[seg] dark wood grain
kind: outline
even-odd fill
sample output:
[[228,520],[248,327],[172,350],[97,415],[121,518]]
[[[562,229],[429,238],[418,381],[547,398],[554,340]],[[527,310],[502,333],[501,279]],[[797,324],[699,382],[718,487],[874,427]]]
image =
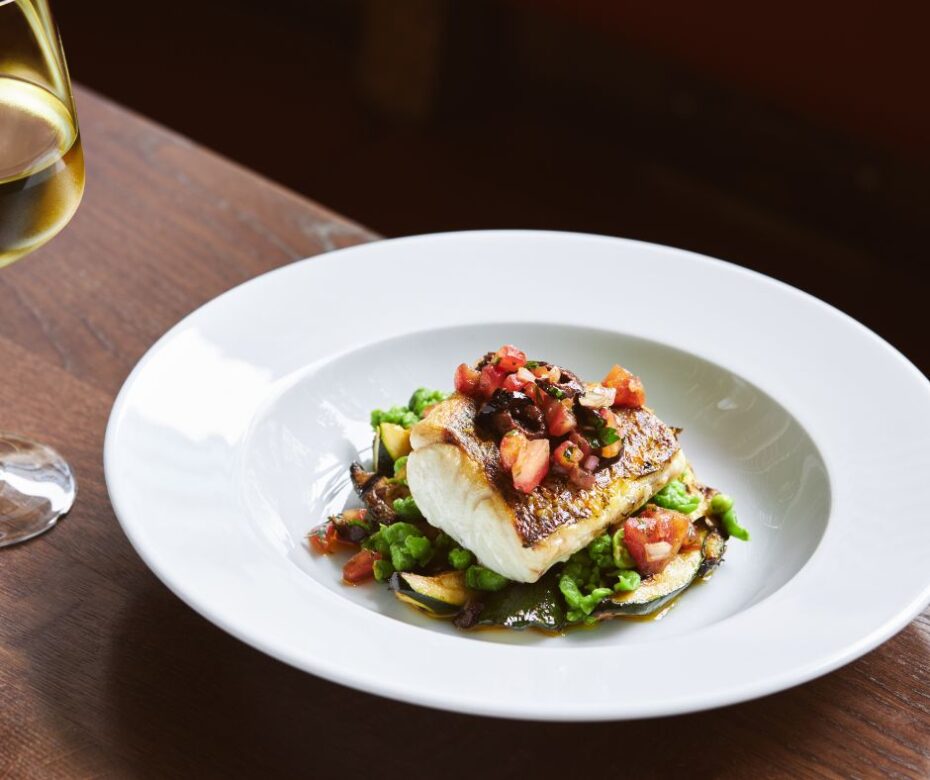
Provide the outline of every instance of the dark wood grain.
[[[161,333],[197,305],[253,275],[301,257],[374,238],[370,232],[86,92],[77,95],[89,167],[86,199],[71,226],[45,249],[0,274],[0,416],[3,426],[47,440],[65,453],[77,470],[81,495],[73,512],[55,531],[34,542],[0,551],[0,777],[31,778],[82,777],[474,777],[532,775],[647,777],[927,777],[930,773],[930,613],[926,613],[890,641],[854,664],[807,685],[750,703],[692,716],[617,724],[541,724],[492,720],[430,711],[373,697],[295,671],[234,640],[184,606],[149,573],[122,535],[107,499],[101,464],[102,437],[113,397],[132,365]],[[662,675],[710,674],[723,659],[705,658],[699,648],[676,669],[654,670]]]

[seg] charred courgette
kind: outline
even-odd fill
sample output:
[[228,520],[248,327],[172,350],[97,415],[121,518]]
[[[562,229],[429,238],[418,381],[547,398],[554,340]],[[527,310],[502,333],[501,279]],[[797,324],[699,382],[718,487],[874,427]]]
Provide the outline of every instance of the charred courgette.
[[[558,631],[567,626],[565,602],[559,588],[557,571],[551,571],[536,583],[514,583],[497,592],[478,592],[467,589],[463,570],[427,576],[397,571],[390,577],[389,586],[399,600],[435,616],[455,616],[468,603],[469,609],[479,606],[475,600],[480,600],[480,609],[467,625],[499,626],[514,629],[536,628],[548,631]],[[721,561],[727,543],[718,531],[704,528],[701,548],[679,553],[662,572],[644,580],[635,591],[616,594],[601,602],[593,612],[598,619],[627,616],[647,616],[658,612],[691,585],[696,579],[707,576]]]
[[726,548],[727,540],[715,529],[709,531],[705,538],[702,546],[703,560],[696,576],[700,578],[705,578],[709,576],[712,571],[722,561]]
[[394,423],[381,422],[376,429],[373,446],[373,461],[375,469],[381,475],[392,476],[394,468],[393,464],[399,458],[410,454],[411,450],[410,437],[410,430]]
[[477,625],[495,625],[513,629],[537,628],[548,631],[558,631],[566,625],[565,603],[558,586],[558,578],[555,572],[551,571],[535,583],[515,583],[498,592],[482,594],[483,606],[477,618]]
[[594,613],[599,618],[608,618],[618,616],[647,616],[659,611],[691,585],[697,578],[705,576],[721,561],[726,543],[716,530],[705,531],[701,548],[680,553],[673,558],[662,572],[643,580],[635,591],[616,594],[600,603]]
[[426,576],[403,572],[394,572],[389,581],[389,586],[398,599],[412,606],[436,616],[454,616],[468,600],[471,593],[465,586],[465,574],[461,571],[454,571],[432,576]]

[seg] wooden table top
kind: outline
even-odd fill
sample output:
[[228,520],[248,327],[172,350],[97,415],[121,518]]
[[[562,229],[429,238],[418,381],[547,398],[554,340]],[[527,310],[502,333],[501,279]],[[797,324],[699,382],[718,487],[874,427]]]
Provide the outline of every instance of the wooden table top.
[[[541,771],[639,777],[930,777],[930,610],[865,658],[814,682],[756,701],[696,715],[619,724],[564,724],[503,721],[438,712],[374,697],[298,672],[233,639],[185,606],[150,573],[123,536],[106,496],[101,450],[107,417],[116,393],[135,362],[164,331],[200,304],[259,273],[302,257],[376,238],[371,232],[83,89],[77,96],[88,167],[85,199],[72,224],[52,244],[0,273],[0,420],[5,428],[50,442],[68,457],[80,479],[77,505],[57,529],[35,541],[0,551],[0,777],[347,777],[418,777],[427,772],[449,777],[510,776]],[[699,647],[679,668],[656,674],[710,674],[723,659],[703,658]]]

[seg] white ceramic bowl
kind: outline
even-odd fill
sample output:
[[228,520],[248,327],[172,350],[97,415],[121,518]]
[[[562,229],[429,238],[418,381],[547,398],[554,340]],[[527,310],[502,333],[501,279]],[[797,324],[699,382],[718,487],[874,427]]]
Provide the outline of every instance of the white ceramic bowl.
[[[138,364],[118,397],[107,432],[104,463],[111,497],[122,526],[145,561],[174,592],[209,619],[248,643],[299,668],[367,691],[432,706],[481,714],[546,719],[609,719],[680,713],[749,699],[811,679],[858,657],[903,627],[930,601],[930,523],[918,489],[930,471],[930,384],[905,358],[863,326],[814,298],[759,274],[684,251],[614,238],[562,233],[495,231],[425,236],[375,243],[300,262],[252,280],[201,308],[165,335]],[[618,361],[643,377],[651,405],[665,422],[685,428],[681,441],[700,479],[734,495],[752,542],[731,541],[724,564],[709,583],[690,589],[661,622],[614,622],[554,638],[531,632],[463,632],[406,608],[380,586],[350,588],[340,584],[340,562],[308,553],[305,533],[350,498],[346,465],[370,446],[369,410],[404,402],[416,386],[451,387],[454,366],[508,342],[595,379]]]

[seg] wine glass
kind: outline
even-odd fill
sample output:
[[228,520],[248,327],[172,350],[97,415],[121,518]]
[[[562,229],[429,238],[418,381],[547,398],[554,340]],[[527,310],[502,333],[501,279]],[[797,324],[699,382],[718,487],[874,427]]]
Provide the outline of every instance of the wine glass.
[[[47,0],[0,0],[0,270],[50,240],[66,225],[78,207],[84,188],[83,154],[65,59]],[[76,489],[72,472],[63,458],[47,446],[16,435],[0,432],[0,547],[29,539],[51,528],[73,504]]]

